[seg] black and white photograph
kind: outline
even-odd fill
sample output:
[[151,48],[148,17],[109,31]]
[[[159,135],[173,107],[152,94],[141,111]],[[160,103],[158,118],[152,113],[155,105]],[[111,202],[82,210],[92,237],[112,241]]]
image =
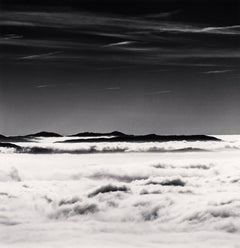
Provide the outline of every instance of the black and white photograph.
[[240,248],[240,0],[0,0],[0,248]]

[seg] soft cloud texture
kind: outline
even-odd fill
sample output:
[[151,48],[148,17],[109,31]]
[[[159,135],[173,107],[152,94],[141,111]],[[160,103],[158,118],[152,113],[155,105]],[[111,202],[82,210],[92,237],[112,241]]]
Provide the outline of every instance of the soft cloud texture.
[[[225,146],[225,149],[218,149],[211,152],[195,153],[130,153],[120,154],[42,155],[0,154],[0,197],[1,201],[0,218],[0,246],[7,247],[50,247],[54,245],[60,247],[79,247],[79,243],[85,247],[96,247],[96,241],[100,247],[139,247],[140,243],[146,247],[193,247],[199,245],[203,247],[234,247],[238,245],[240,228],[239,199],[239,148],[231,149]],[[239,146],[239,136],[222,136],[223,145]],[[53,138],[47,138],[41,141],[41,145],[51,144]],[[206,142],[205,147],[213,148],[214,144]],[[183,141],[180,146],[187,146]],[[143,148],[143,144],[135,144]],[[163,146],[170,146],[166,142]]]

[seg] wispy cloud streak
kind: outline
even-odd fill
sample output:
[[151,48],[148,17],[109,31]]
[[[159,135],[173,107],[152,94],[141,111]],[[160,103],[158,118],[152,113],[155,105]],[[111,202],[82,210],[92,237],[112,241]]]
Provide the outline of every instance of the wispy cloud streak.
[[159,91],[155,91],[147,93],[146,95],[155,95],[168,94],[172,93],[172,91],[170,90],[161,90]]
[[75,13],[70,13],[54,12],[50,13],[44,12],[4,12],[0,21],[0,24],[5,25],[11,25],[36,26],[62,28],[93,27],[97,27],[101,28],[106,27],[125,28],[138,30],[159,31],[169,32],[198,33],[210,33],[214,34],[235,35],[240,35],[240,25],[224,26],[214,26],[216,27],[206,26],[204,27],[193,24],[187,24],[179,22],[157,21],[145,19],[144,17],[133,18],[127,17],[102,15],[90,13],[83,12]]
[[31,55],[22,57],[19,59],[27,60],[43,58],[49,58],[54,55],[61,53],[63,52],[59,51],[56,51],[58,52],[52,52],[41,54]]
[[55,84],[39,84],[41,85],[37,85],[34,87],[39,88],[50,88],[58,86]]
[[[24,27],[24,30],[30,28],[37,32],[28,32],[17,35],[8,34],[0,39],[0,44],[5,46],[20,47],[31,49],[32,54],[27,53],[14,58],[17,60],[25,60],[25,62],[33,63],[38,60],[49,60],[49,62],[73,63],[78,62],[82,65],[87,64],[96,65],[105,67],[116,66],[120,67],[130,65],[158,65],[179,66],[183,65],[194,66],[204,66],[211,65],[222,66],[222,58],[227,58],[239,60],[240,56],[240,51],[238,47],[233,45],[240,42],[240,25],[220,26],[203,25],[191,23],[185,23],[178,21],[169,21],[163,17],[173,16],[178,13],[173,12],[139,16],[130,16],[112,15],[83,12],[49,12],[5,11],[0,19],[0,25],[7,27]],[[232,65],[233,62],[224,61],[225,66]],[[62,50],[52,52],[50,49],[55,50]],[[12,56],[10,51],[7,56]],[[52,31],[56,35],[51,35]]]
[[135,43],[134,41],[123,41],[121,42],[111,43],[103,46],[103,47],[107,47],[122,46],[129,45]]
[[22,39],[23,37],[23,35],[10,34],[2,37],[0,37],[0,41],[3,40],[3,41],[6,40],[6,41],[16,39]]
[[201,72],[204,74],[219,74],[231,72],[235,71],[233,70],[210,70],[212,71]]
[[120,90],[120,87],[107,87],[109,88],[105,88],[105,90]]

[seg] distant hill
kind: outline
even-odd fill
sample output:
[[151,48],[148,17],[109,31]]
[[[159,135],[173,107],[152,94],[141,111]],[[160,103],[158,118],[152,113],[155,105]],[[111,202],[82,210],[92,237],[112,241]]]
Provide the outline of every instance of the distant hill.
[[9,136],[7,137],[3,135],[0,135],[0,142],[11,142],[15,143],[20,142],[30,142],[33,140],[31,139],[42,137],[62,137],[62,135],[55,133],[51,132],[47,132],[43,131],[44,132],[40,132],[23,136]]
[[202,135],[162,135],[150,134],[148,135],[125,135],[109,138],[91,138],[86,140],[86,139],[71,139],[63,141],[57,143],[74,143],[93,142],[157,142],[178,141],[219,141],[221,140],[217,138],[212,136]]
[[125,136],[127,135],[123,133],[118,131],[112,131],[114,132],[102,133],[88,132],[84,132],[72,135],[69,137],[97,137],[101,136],[99,137],[104,136]]
[[57,133],[51,132],[41,131],[43,132],[37,132],[39,133],[30,134],[22,137],[61,137],[63,136]]
[[0,142],[14,142],[12,143],[17,142],[30,142],[30,141],[27,137],[23,136],[11,136],[7,137],[2,135],[0,135]]
[[6,138],[6,136],[0,134],[0,139],[2,139]]
[[8,143],[1,143],[0,141],[0,147],[7,148],[14,148],[18,150],[19,150],[23,149],[21,147],[14,144]]

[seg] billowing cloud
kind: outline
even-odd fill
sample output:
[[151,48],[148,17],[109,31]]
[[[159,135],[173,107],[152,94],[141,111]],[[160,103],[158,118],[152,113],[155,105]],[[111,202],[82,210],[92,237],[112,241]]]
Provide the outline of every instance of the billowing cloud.
[[[224,247],[235,247],[239,242],[240,220],[239,206],[240,202],[239,191],[239,153],[240,145],[239,136],[220,136],[225,141],[219,142],[191,142],[191,146],[202,146],[212,148],[212,152],[196,153],[189,152],[184,154],[178,153],[144,153],[133,152],[121,154],[104,154],[76,155],[64,154],[38,155],[0,154],[4,158],[0,173],[0,181],[1,189],[0,196],[2,209],[0,219],[0,241],[9,246],[29,246],[33,247],[43,243],[47,247],[61,244],[74,244],[76,248],[80,243],[89,247],[96,247],[96,240],[100,246],[109,242],[111,247],[122,247],[124,240],[124,246],[139,247],[139,240],[146,247],[155,247],[160,244],[170,248],[176,247],[184,241],[184,246],[193,247],[196,243],[205,247],[218,246],[220,239]],[[58,148],[66,145],[56,143],[50,138],[43,138],[27,145]],[[170,147],[189,146],[188,142],[164,142],[157,145],[164,147]],[[132,143],[128,146],[138,147],[139,151],[144,150],[147,145],[142,143]],[[104,145],[115,147],[111,142]],[[76,149],[69,144],[67,149]],[[8,234],[11,227],[11,235]]]

